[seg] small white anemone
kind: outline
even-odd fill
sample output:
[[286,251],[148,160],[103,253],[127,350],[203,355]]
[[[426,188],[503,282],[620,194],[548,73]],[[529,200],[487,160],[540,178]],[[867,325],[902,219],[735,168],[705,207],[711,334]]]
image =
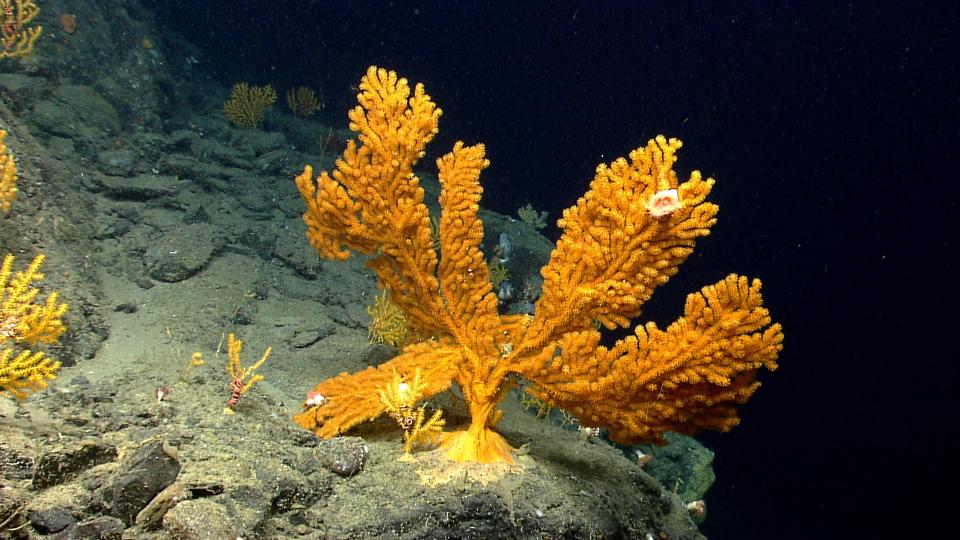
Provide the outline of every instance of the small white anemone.
[[656,218],[660,218],[668,216],[680,208],[681,204],[677,189],[668,189],[659,191],[653,194],[647,202],[646,206],[652,217]]
[[326,399],[320,392],[312,391],[307,394],[307,398],[305,404],[309,407],[322,405]]

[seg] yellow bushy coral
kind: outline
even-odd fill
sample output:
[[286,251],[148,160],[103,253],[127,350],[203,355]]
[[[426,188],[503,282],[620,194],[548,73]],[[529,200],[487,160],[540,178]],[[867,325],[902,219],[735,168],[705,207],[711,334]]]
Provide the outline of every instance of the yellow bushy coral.
[[446,422],[442,418],[442,410],[437,410],[427,420],[426,413],[426,404],[416,406],[423,398],[427,385],[422,381],[421,370],[417,369],[410,380],[400,375],[395,373],[389,384],[384,387],[378,389],[380,400],[386,411],[398,424],[404,432],[404,456],[400,459],[409,460],[411,451],[416,444],[424,442],[439,441],[441,431]]
[[266,110],[273,106],[277,99],[277,95],[271,84],[262,87],[250,86],[245,82],[240,82],[233,87],[230,98],[224,103],[224,113],[237,127],[246,128],[259,128],[263,121]]
[[42,26],[27,26],[40,12],[39,7],[31,0],[0,0],[0,34],[2,34],[2,48],[0,48],[0,59],[7,58],[23,58],[31,53],[35,43],[42,33]]
[[517,214],[521,221],[538,230],[542,230],[546,227],[548,214],[544,211],[537,211],[529,202],[525,206],[521,207],[517,210]]
[[320,104],[317,100],[314,91],[308,87],[301,86],[287,90],[286,97],[289,109],[297,116],[304,117],[309,117],[316,113],[320,108]]
[[444,434],[442,446],[451,460],[484,462],[513,461],[511,445],[492,429],[500,417],[497,407],[521,377],[532,383],[527,390],[547,405],[567,409],[585,426],[608,428],[612,440],[625,443],[660,442],[665,431],[728,430],[738,422],[735,405],[746,401],[760,385],[755,378],[760,368],[774,369],[784,336],[761,303],[760,282],[733,275],[688,296],[684,315],[664,330],[649,322],[609,347],[601,345],[600,325],[610,329],[628,327],[656,287],[666,282],[715,222],[718,206],[706,200],[714,182],[695,171],[683,182],[673,169],[680,141],[659,136],[609,165],[600,165],[587,193],[559,219],[562,234],[542,274],[545,281],[533,315],[501,315],[480,246],[484,232],[478,216],[481,171],[489,165],[483,144],[467,146],[460,142],[437,162],[441,186],[439,248],[435,251],[422,187],[412,168],[436,133],[440,112],[419,83],[413,89],[393,72],[371,66],[360,82],[359,105],[349,112],[350,128],[359,134],[359,141],[350,141],[333,171],[314,176],[310,166],[295,180],[307,206],[305,217],[310,243],[325,257],[344,260],[354,251],[370,256],[367,263],[395,304],[403,309],[414,334],[433,338],[406,346],[398,356],[380,366],[322,381],[314,390],[325,397],[322,403],[307,402],[295,421],[327,438],[389,410],[376,393],[397,374],[409,377],[420,371],[425,399],[457,383],[470,410],[471,423],[465,430]]
[[406,344],[410,336],[404,311],[391,302],[388,291],[384,291],[375,297],[373,305],[367,307],[367,311],[371,318],[370,325],[368,329],[368,336],[371,343],[385,344],[396,347],[401,347]]
[[0,268],[0,394],[8,392],[18,398],[25,398],[30,391],[36,391],[45,387],[48,380],[54,379],[61,362],[47,357],[44,352],[31,350],[23,346],[34,347],[38,345],[56,343],[65,330],[62,318],[67,309],[67,304],[58,302],[58,293],[51,292],[44,303],[37,302],[40,290],[33,285],[45,277],[39,270],[44,260],[44,255],[37,255],[25,271],[13,273],[14,256],[7,254]]
[[6,131],[0,129],[0,211],[7,212],[16,196],[17,190],[16,184],[17,180],[17,169],[14,157],[5,145]]
[[266,361],[271,353],[273,347],[268,347],[259,360],[250,366],[245,368],[241,365],[240,354],[244,345],[232,332],[228,336],[228,360],[227,371],[231,378],[230,384],[231,396],[224,410],[224,414],[233,414],[239,400],[244,395],[258,382],[265,378],[262,374],[255,373]]

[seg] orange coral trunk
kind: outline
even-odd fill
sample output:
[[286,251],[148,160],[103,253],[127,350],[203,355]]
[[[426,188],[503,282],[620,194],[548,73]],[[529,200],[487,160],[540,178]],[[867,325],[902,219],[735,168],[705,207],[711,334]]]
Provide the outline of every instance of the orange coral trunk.
[[490,402],[481,404],[471,403],[471,424],[467,430],[450,432],[443,435],[441,446],[449,458],[455,461],[468,461],[484,463],[515,463],[513,456],[514,449],[504,437],[487,427],[487,423],[497,403]]

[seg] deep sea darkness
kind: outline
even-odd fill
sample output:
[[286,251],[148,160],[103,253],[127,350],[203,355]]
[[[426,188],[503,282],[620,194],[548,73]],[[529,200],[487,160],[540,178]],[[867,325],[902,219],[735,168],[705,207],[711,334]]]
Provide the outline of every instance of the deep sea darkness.
[[718,179],[712,199],[721,206],[719,223],[669,284],[656,294],[644,314],[664,325],[681,313],[685,295],[734,271],[763,279],[766,304],[785,327],[786,341],[778,372],[761,374],[764,385],[741,411],[743,423],[729,434],[705,434],[701,439],[716,451],[717,482],[708,495],[708,519],[701,529],[712,538],[949,538],[957,483],[957,329],[958,169],[960,89],[959,8],[925,2],[453,2],[152,0],[159,19],[202,48],[201,64],[226,86],[241,80],[277,86],[308,85],[323,89],[323,121],[345,125],[359,78],[370,63],[386,67],[424,85],[444,112],[430,158],[448,151],[454,140],[486,143],[492,166],[484,173],[484,206],[510,215],[527,201],[555,217],[585,191],[597,164],[622,156],[660,132],[684,140],[677,169],[684,178],[694,167]]

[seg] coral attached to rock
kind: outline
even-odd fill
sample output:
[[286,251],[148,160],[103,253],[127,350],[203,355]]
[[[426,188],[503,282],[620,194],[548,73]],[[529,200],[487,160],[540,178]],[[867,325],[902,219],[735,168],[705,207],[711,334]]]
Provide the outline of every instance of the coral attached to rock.
[[276,92],[270,84],[262,87],[250,86],[244,82],[240,82],[233,87],[230,98],[224,103],[224,113],[237,127],[246,128],[258,128],[262,125],[265,113],[277,100]]
[[[696,239],[709,233],[719,207],[705,200],[714,182],[695,171],[682,183],[673,169],[680,141],[659,136],[622,158],[598,167],[589,191],[558,221],[563,233],[542,273],[544,282],[534,315],[501,315],[480,246],[484,228],[478,217],[481,171],[488,166],[484,146],[459,143],[437,161],[442,189],[438,252],[434,247],[424,193],[413,167],[436,132],[441,112],[419,84],[411,90],[406,80],[387,70],[370,67],[360,84],[359,105],[349,112],[350,128],[359,134],[359,142],[351,140],[333,172],[314,176],[310,166],[295,180],[307,205],[308,240],[326,258],[345,260],[354,251],[370,256],[366,264],[376,273],[379,285],[405,313],[412,335],[432,337],[406,346],[397,357],[375,368],[326,380],[314,389],[326,398],[319,404],[307,402],[295,421],[321,436],[333,437],[388,410],[378,392],[398,374],[408,378],[419,372],[424,400],[457,384],[470,410],[471,422],[466,430],[444,434],[442,446],[450,458],[461,461],[512,461],[512,447],[492,429],[501,415],[496,407],[521,377],[533,384],[528,388],[539,400],[574,414],[582,425],[606,427],[612,440],[626,443],[659,442],[666,431],[690,433],[703,429],[728,430],[738,423],[735,405],[746,401],[759,386],[755,376],[760,368],[775,369],[783,335],[761,303],[760,281],[733,275],[688,296],[684,315],[664,330],[649,322],[609,347],[601,345],[601,326],[611,329],[627,327],[656,288],[668,280],[692,251]],[[677,204],[654,215],[646,202],[674,189]]]
[[33,348],[40,344],[55,344],[66,329],[61,320],[68,306],[58,301],[58,294],[52,291],[43,304],[36,301],[41,290],[32,285],[45,277],[39,271],[44,259],[44,255],[37,255],[26,270],[12,274],[14,256],[7,254],[0,268],[0,394],[8,392],[18,398],[26,398],[31,391],[43,389],[49,380],[54,379],[61,363],[46,356],[44,352],[23,348],[23,344]]

